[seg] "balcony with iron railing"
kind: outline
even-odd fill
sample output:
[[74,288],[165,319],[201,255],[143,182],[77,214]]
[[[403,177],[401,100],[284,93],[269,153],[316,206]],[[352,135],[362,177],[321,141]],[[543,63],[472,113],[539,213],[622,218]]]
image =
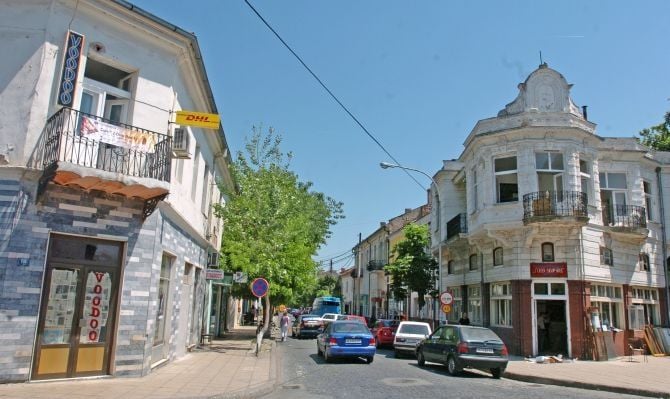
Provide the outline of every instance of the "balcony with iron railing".
[[447,222],[446,227],[447,228],[446,235],[446,239],[448,240],[451,238],[460,234],[467,234],[468,230],[467,225],[467,216],[465,213],[461,213],[456,216]]
[[523,220],[525,224],[537,222],[543,222],[560,220],[563,221],[575,221],[579,223],[584,223],[588,222],[588,213],[587,208],[588,202],[586,193],[575,191],[543,191],[530,193],[523,196],[523,207],[524,211]]
[[97,190],[119,195],[141,198],[155,206],[155,201],[164,198],[169,192],[172,152],[170,136],[129,125],[112,121],[68,108],[62,108],[48,119],[44,128],[40,146],[41,150],[37,166],[44,171],[39,183],[41,192],[49,181],[63,185],[79,187],[88,190]]
[[389,263],[385,260],[377,259],[379,260],[371,260],[368,262],[367,269],[370,271],[375,271],[384,270],[384,267]]
[[643,206],[625,205],[603,205],[602,214],[603,225],[607,227],[610,231],[617,232],[647,235],[647,223],[646,210]]

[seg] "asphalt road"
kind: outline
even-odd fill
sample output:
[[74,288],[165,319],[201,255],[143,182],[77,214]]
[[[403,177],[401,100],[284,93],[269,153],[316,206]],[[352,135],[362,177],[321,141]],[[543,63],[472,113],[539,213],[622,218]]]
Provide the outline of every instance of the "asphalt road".
[[466,371],[456,377],[449,376],[443,366],[428,364],[423,368],[418,367],[416,360],[412,358],[394,358],[392,349],[382,349],[377,352],[374,362],[368,366],[363,359],[336,360],[329,364],[316,354],[316,343],[314,339],[294,339],[289,337],[286,342],[277,342],[277,349],[281,356],[280,383],[272,394],[264,397],[266,399],[303,399],[350,398],[379,399],[460,398],[549,398],[553,399],[570,398],[632,398],[636,396],[620,395],[612,393],[527,383],[505,379],[495,380],[487,373],[475,371]]

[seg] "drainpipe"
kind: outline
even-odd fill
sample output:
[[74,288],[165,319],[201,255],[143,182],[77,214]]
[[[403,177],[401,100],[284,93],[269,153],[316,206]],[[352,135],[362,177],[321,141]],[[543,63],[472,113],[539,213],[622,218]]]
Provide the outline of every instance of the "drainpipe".
[[657,175],[657,181],[659,193],[659,203],[661,222],[662,236],[662,248],[663,258],[662,262],[663,272],[665,282],[664,286],[666,303],[666,312],[668,312],[668,318],[666,321],[666,326],[670,321],[670,286],[668,283],[667,247],[666,228],[666,224],[664,208],[664,204],[663,189],[661,175],[661,168],[657,167],[655,170]]

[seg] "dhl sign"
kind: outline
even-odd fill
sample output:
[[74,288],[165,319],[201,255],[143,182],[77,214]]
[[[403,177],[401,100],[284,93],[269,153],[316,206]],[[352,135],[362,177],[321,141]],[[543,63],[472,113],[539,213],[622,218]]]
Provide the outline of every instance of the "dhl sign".
[[182,126],[186,125],[190,126],[194,126],[212,129],[218,129],[220,124],[220,116],[216,114],[203,113],[190,111],[176,111],[176,119],[175,123]]

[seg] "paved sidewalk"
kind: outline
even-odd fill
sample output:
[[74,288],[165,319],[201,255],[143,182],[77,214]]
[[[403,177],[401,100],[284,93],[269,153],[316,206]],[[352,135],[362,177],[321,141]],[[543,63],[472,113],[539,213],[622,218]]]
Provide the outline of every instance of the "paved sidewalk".
[[602,362],[590,361],[576,361],[561,363],[533,363],[520,358],[515,359],[509,362],[504,378],[519,380],[543,384],[566,386],[660,398],[670,398],[670,357],[661,357],[647,356],[646,363],[643,355],[632,356],[632,361],[628,356]]
[[157,399],[170,398],[250,398],[262,396],[271,392],[278,377],[277,357],[274,350],[275,341],[265,339],[259,357],[253,353],[256,326],[239,327],[227,334],[225,338],[199,348],[179,359],[152,371],[148,376],[139,378],[116,378],[112,377],[95,379],[4,384],[0,384],[0,398],[78,399],[91,398]]

